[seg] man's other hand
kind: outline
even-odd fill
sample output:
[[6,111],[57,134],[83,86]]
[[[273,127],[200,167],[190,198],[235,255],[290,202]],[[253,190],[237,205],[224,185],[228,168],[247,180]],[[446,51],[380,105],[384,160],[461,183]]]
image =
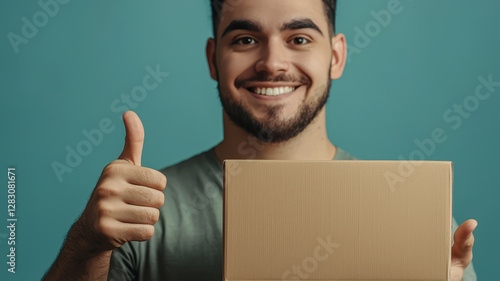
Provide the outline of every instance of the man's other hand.
[[469,219],[462,224],[457,229],[454,234],[454,244],[452,248],[451,267],[451,281],[461,281],[464,275],[464,272],[467,266],[471,263],[473,256],[472,250],[474,243],[474,236],[472,233],[478,225],[477,221],[473,219]]

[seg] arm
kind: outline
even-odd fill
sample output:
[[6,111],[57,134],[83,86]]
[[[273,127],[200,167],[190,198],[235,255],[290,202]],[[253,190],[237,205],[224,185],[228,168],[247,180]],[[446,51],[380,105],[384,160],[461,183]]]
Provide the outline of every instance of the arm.
[[72,227],[69,232],[59,255],[54,263],[42,280],[50,281],[63,280],[94,280],[98,281],[107,279],[111,255],[112,251],[93,252],[92,246],[83,238],[85,231],[78,220]]

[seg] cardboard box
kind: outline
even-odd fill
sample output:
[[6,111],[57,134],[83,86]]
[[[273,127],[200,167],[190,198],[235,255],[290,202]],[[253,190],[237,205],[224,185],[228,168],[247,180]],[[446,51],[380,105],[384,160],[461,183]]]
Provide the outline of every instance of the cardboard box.
[[223,228],[224,250],[224,280],[230,281],[241,280],[371,280],[430,280],[439,281],[450,280],[452,217],[452,163],[432,161],[407,162],[401,161],[293,161],[271,160],[224,160],[224,224]]

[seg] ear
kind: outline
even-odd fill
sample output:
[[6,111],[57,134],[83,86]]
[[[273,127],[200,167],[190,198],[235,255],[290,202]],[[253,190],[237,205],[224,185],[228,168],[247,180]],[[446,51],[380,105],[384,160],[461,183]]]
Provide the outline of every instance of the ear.
[[332,37],[332,49],[331,74],[331,79],[335,80],[341,77],[346,64],[347,50],[345,35],[340,33]]
[[216,68],[215,58],[216,44],[214,39],[213,38],[209,38],[206,45],[206,56],[209,68],[210,74],[210,75],[214,80],[218,81],[217,73]]

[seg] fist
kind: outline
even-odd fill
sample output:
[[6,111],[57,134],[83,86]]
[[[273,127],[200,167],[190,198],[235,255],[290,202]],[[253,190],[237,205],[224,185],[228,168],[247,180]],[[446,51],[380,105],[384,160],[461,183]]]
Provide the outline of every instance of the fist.
[[141,160],[144,138],[144,128],[138,116],[133,111],[128,111],[123,114],[123,119],[126,131],[126,136],[123,150],[119,158],[106,166],[103,171],[85,209],[77,223],[80,223],[83,236],[92,246],[93,250],[100,251],[112,250],[121,246],[129,241],[144,241],[150,239],[154,233],[154,224],[158,221],[160,213],[159,209],[164,203],[164,195],[162,191],[166,186],[167,180],[162,173],[151,168],[141,167]]

